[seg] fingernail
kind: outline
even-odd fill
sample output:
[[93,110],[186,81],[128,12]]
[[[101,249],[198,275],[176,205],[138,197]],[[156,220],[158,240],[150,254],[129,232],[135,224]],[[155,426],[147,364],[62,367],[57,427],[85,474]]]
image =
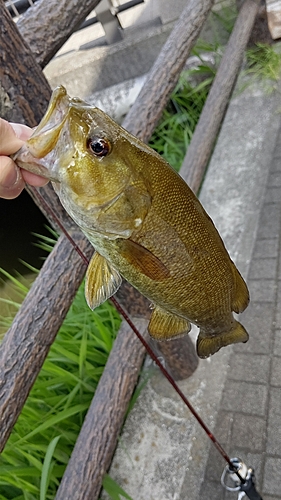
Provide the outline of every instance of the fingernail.
[[20,138],[22,133],[22,126],[20,124],[16,123],[11,123],[10,121],[10,124],[12,127],[17,137]]
[[9,189],[14,188],[18,181],[20,177],[20,173],[18,168],[16,167],[12,168],[9,167],[5,168],[1,176],[2,177],[1,186],[4,188]]

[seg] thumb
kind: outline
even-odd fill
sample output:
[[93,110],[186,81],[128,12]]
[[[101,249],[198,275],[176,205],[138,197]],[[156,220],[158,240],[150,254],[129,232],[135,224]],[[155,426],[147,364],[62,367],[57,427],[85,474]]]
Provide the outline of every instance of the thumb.
[[17,124],[12,125],[8,122],[6,120],[0,119],[0,155],[9,155],[16,152],[22,145],[24,141],[28,138],[32,131],[27,127],[23,125]]
[[33,131],[31,128],[25,125],[17,123],[9,122],[14,131],[16,136],[23,141],[26,141],[31,135]]

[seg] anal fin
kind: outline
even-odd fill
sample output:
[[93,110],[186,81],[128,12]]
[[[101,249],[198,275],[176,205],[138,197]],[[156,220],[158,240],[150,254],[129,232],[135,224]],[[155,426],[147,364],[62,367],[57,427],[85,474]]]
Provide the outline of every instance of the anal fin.
[[169,340],[183,335],[189,332],[191,327],[189,321],[179,316],[170,313],[160,307],[156,306],[152,313],[152,315],[148,326],[148,330],[151,336],[156,340],[160,341]]
[[85,291],[85,296],[89,307],[93,310],[110,297],[116,292],[122,283],[122,279],[118,271],[114,269],[108,261],[97,252],[96,251],[90,262],[86,272]]

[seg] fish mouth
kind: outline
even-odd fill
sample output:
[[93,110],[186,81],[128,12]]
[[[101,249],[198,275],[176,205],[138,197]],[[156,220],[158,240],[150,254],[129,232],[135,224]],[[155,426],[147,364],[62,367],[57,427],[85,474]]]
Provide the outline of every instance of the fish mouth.
[[18,152],[11,156],[19,167],[53,181],[59,182],[58,175],[55,168],[53,151],[57,143],[63,127],[67,119],[70,105],[70,99],[64,86],[59,86],[53,91],[49,105],[45,114],[31,136],[21,148]]

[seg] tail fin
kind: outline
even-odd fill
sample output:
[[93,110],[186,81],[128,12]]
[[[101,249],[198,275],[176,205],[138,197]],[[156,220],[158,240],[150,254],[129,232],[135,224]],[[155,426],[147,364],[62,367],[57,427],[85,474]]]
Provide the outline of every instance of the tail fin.
[[223,333],[217,335],[209,336],[205,336],[205,334],[200,332],[197,341],[197,353],[199,357],[204,359],[217,352],[221,348],[226,346],[230,344],[242,342],[244,343],[248,341],[249,337],[248,333],[245,329],[239,322],[235,321],[233,328],[229,332]]

